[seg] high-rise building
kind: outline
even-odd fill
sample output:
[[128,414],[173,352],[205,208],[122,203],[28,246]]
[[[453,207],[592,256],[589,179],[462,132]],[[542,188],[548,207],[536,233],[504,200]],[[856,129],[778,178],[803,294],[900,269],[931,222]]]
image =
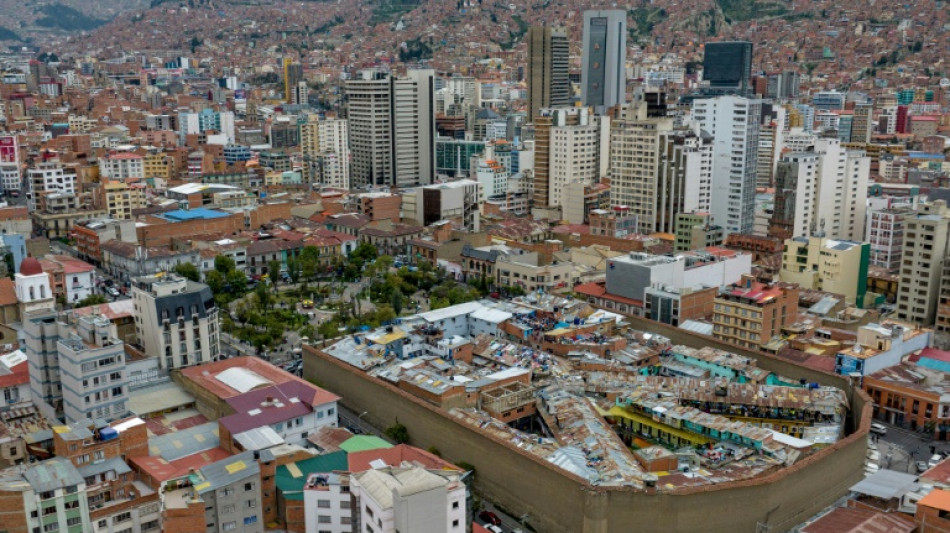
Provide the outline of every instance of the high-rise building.
[[158,358],[159,366],[167,371],[211,361],[220,353],[218,325],[218,311],[212,294],[207,285],[185,279],[173,274],[167,274],[162,277],[150,276],[133,279],[132,291],[136,309],[136,334],[147,356]]
[[582,69],[582,104],[593,108],[596,114],[605,114],[608,109],[625,102],[626,83],[625,68],[627,30],[626,25],[627,13],[623,10],[590,10],[584,12]]
[[350,155],[347,119],[327,119],[321,120],[315,115],[310,115],[306,121],[299,124],[301,153],[303,160],[302,173],[304,182],[318,186],[348,189],[350,185]]
[[899,272],[903,246],[903,235],[905,228],[904,218],[913,214],[913,209],[906,206],[889,207],[868,210],[868,225],[866,231],[866,240],[871,244],[870,265],[887,269],[888,272]]
[[569,54],[569,45],[565,30],[559,28],[541,27],[531,27],[527,34],[528,48],[527,71],[528,110],[529,114],[527,120],[532,121],[545,108],[571,106],[571,85],[568,66]]
[[[678,214],[704,212],[707,218],[711,204],[712,186],[713,140],[711,136],[702,131],[678,129],[661,133],[659,147],[658,175],[656,180],[655,217],[654,232],[676,233]],[[711,224],[707,220],[705,226],[715,227],[719,235],[718,240],[722,241],[722,228]],[[642,231],[650,228],[641,226]]]
[[939,200],[930,203],[920,204],[917,212],[904,217],[905,227],[903,245],[903,253],[898,290],[896,318],[926,326],[934,325],[936,316],[938,300],[950,236],[950,212],[945,201]]
[[555,112],[561,115],[565,113],[578,115],[576,124],[562,123],[564,116],[558,116],[552,125],[549,136],[548,165],[548,206],[563,208],[565,204],[579,199],[567,197],[567,186],[572,183],[590,185],[599,181],[606,172],[609,137],[609,118],[597,116],[591,116],[587,108],[576,108]]
[[346,81],[346,91],[348,99],[348,124],[350,135],[350,149],[352,154],[351,179],[353,186],[384,185],[410,186],[430,184],[435,180],[435,149],[434,72],[430,70],[410,70],[405,77],[397,78],[379,71],[364,71],[359,79]]
[[549,207],[550,197],[550,170],[551,136],[555,126],[563,127],[576,125],[580,123],[582,111],[578,108],[546,108],[538,110],[534,118],[534,140],[535,144],[534,159],[534,169],[533,208]]
[[864,103],[855,105],[850,131],[850,142],[855,143],[866,143],[870,142],[873,125],[872,113],[873,107],[871,104]]
[[303,79],[303,68],[300,63],[294,62],[292,58],[285,57],[282,63],[283,71],[284,93],[284,98],[287,103],[300,103],[294,100],[298,85]]
[[870,170],[870,161],[862,151],[849,151],[842,147],[840,141],[833,137],[817,138],[805,151],[786,153],[778,165],[775,182],[775,203],[770,228],[770,235],[782,239],[820,234],[829,238],[859,241],[863,240],[866,214],[867,186]]
[[711,210],[714,224],[723,226],[725,235],[732,233],[752,233],[754,226],[756,171],[761,110],[761,100],[751,99],[738,96],[722,96],[714,98],[694,100],[693,117],[702,129],[713,137],[713,160]]
[[392,79],[393,115],[393,156],[394,186],[405,187],[432,184],[435,180],[435,152],[434,71],[426,69],[408,70],[406,76]]
[[648,117],[646,102],[637,100],[621,109],[620,116],[611,123],[608,176],[611,184],[611,203],[615,206],[624,206],[629,208],[629,213],[638,219],[638,226],[641,232],[652,233],[657,224],[657,200],[659,196],[659,183],[658,185],[661,134],[672,130],[674,122],[672,118],[658,118]]
[[715,93],[749,95],[751,91],[750,81],[751,83],[752,43],[745,41],[737,41],[735,42],[712,42],[706,43],[704,48],[703,79],[709,83],[709,89]]

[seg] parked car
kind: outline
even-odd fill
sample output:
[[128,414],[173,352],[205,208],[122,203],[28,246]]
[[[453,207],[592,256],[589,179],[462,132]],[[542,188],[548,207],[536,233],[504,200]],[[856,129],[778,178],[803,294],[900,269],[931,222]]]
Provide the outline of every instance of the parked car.
[[484,528],[493,533],[504,533],[504,531],[500,526],[492,524],[489,524]]
[[916,464],[916,468],[918,473],[922,473],[928,470],[929,470],[928,463],[924,461],[917,461]]
[[496,514],[491,511],[484,510],[479,513],[478,517],[483,521],[489,524],[497,526],[501,526],[501,520]]
[[930,459],[928,462],[928,466],[931,467],[935,466],[945,459],[944,458],[943,456],[939,454],[934,454]]
[[879,462],[881,457],[879,452],[875,450],[868,450],[867,455],[868,460],[872,462]]
[[880,436],[886,435],[887,431],[887,427],[882,424],[876,422],[871,424],[870,432]]
[[115,288],[113,287],[108,287],[106,290],[109,295],[115,298],[120,296],[120,292]]

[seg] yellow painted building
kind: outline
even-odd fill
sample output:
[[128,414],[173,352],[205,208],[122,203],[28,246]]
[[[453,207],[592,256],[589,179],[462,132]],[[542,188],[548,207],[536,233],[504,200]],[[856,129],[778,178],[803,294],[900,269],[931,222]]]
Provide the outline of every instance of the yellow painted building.
[[867,293],[867,278],[870,253],[870,244],[850,241],[829,239],[822,237],[796,237],[785,241],[780,279],[784,282],[796,283],[802,288],[824,291],[844,295],[848,304],[863,307],[865,294]]

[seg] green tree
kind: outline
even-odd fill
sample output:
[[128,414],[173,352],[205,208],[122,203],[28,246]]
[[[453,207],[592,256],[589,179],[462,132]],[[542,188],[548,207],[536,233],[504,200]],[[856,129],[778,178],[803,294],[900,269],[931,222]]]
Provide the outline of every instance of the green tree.
[[398,444],[409,443],[409,438],[408,429],[403,424],[399,423],[397,418],[396,423],[385,430],[386,437],[387,436]]
[[299,262],[301,275],[305,280],[311,280],[316,277],[319,267],[319,251],[316,246],[305,246],[301,251],[299,258]]
[[73,305],[74,308],[79,308],[106,303],[108,301],[103,295],[99,294],[90,294],[90,295],[80,300]]
[[397,316],[401,313],[404,308],[405,302],[405,298],[402,292],[397,287],[392,293],[390,297],[390,304],[392,308]]
[[334,338],[339,335],[339,323],[335,320],[330,320],[322,324],[317,328],[317,332],[325,339]]
[[277,284],[279,280],[281,268],[281,261],[277,260],[272,260],[268,262],[268,270],[267,274],[271,285],[276,292],[277,289]]
[[226,281],[230,288],[231,292],[238,294],[242,294],[246,291],[247,279],[246,275],[244,273],[237,270],[232,270],[226,273]]
[[234,260],[230,257],[226,255],[217,255],[214,260],[214,269],[221,273],[221,274],[226,275],[232,271],[235,270],[236,266]]
[[205,282],[209,287],[214,295],[223,292],[226,281],[224,276],[219,270],[210,270],[205,277]]
[[292,255],[287,258],[287,271],[293,283],[297,283],[300,277],[301,271],[301,267],[300,262],[298,258]]
[[200,280],[200,274],[196,266],[189,262],[185,262],[177,265],[174,269],[176,273],[185,278],[192,281],[196,281],[196,282]]
[[258,284],[255,290],[255,297],[256,303],[261,312],[266,314],[267,311],[273,301],[273,296],[267,289],[266,284]]

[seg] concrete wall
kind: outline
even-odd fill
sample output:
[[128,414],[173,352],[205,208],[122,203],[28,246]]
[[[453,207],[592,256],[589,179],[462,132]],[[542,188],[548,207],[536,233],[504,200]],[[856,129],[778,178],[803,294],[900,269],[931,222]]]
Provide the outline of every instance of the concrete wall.
[[[368,411],[365,420],[382,429],[398,421],[407,427],[413,445],[424,447],[435,446],[449,462],[467,461],[476,467],[475,486],[479,493],[514,515],[529,514],[528,523],[539,532],[630,533],[654,531],[685,532],[722,532],[755,531],[757,521],[769,523],[773,532],[786,531],[839,498],[862,477],[868,427],[870,423],[870,403],[861,391],[851,398],[860,422],[860,431],[788,468],[754,480],[682,490],[675,494],[655,494],[587,486],[583,480],[558,469],[504,441],[454,422],[447,413],[306,345],[304,349],[304,377],[343,397],[342,403],[356,412]],[[796,367],[790,363],[744,352],[761,360],[761,366],[783,374],[850,389],[847,383],[838,376]],[[691,345],[722,345],[709,338],[675,338],[674,342]],[[650,330],[673,337],[652,324]]]

